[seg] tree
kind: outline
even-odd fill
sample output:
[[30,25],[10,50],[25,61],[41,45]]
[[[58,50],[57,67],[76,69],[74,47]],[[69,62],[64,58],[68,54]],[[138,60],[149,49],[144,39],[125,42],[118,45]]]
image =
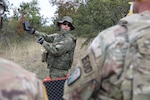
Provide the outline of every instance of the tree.
[[[128,2],[130,0],[52,0],[53,2],[51,3],[58,5],[58,9],[56,12],[58,16],[57,15],[55,22],[58,19],[62,18],[62,16],[67,15],[71,16],[74,20],[74,23],[76,27],[76,29],[73,33],[77,35],[77,36],[81,36],[91,38],[95,37],[98,33],[98,32],[103,30],[106,28],[116,24],[120,18],[124,17],[128,12],[129,7]],[[75,4],[77,4],[79,5],[78,9],[73,9],[75,8]],[[82,2],[85,1],[86,1],[86,3]]]
[[33,28],[34,27],[36,29],[38,29],[40,31],[44,25],[48,22],[47,19],[45,19],[42,15],[41,17],[39,10],[41,9],[38,7],[38,3],[37,0],[32,0],[31,2],[27,3],[23,2],[21,3],[19,8],[18,9],[18,13],[20,13],[15,15],[19,15],[15,17],[18,19],[19,19],[18,25],[17,32],[21,32],[22,34],[24,32],[22,24],[23,21],[28,20],[29,20],[29,21]]
[[[36,29],[38,29],[39,31],[43,30],[41,31],[45,32],[45,30],[48,34],[51,29],[52,28],[48,28],[48,26],[44,26],[45,22],[46,24],[46,19],[43,18],[43,16],[41,16],[39,10],[41,9],[38,7],[38,3],[37,0],[34,0],[28,3],[23,2],[21,3],[19,8],[13,8],[13,4],[11,5],[11,9],[13,9],[13,15],[10,16],[5,19],[5,18],[4,16],[3,26],[4,26],[1,31],[1,40],[5,39],[5,43],[7,44],[15,40],[16,41],[21,40],[22,42],[23,38],[26,39],[28,38],[25,38],[29,35],[26,34],[22,34],[25,33],[23,28],[23,24],[22,24],[24,20],[29,20],[31,25]],[[19,39],[16,39],[17,38]]]
[[40,26],[41,28],[42,22],[42,15],[41,17],[39,10],[41,9],[38,7],[38,3],[37,0],[34,0],[28,3],[23,2],[20,4],[20,8],[18,10],[22,17],[23,16],[25,15],[27,20],[29,20],[32,26],[33,25],[35,27],[39,28]]

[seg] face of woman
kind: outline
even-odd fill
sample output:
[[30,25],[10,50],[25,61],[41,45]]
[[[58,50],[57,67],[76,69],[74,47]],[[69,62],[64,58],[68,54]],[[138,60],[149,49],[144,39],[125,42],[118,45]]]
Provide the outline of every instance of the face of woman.
[[71,24],[67,22],[63,22],[60,26],[60,28],[64,30],[69,31],[71,30]]

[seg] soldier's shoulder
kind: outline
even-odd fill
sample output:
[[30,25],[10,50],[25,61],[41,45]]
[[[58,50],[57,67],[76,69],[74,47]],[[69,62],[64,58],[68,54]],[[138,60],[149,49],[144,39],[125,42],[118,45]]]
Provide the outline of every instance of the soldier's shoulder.
[[[36,78],[35,74],[32,73],[26,70],[16,63],[6,59],[0,58],[0,78],[1,76],[0,85],[1,85],[0,90],[0,96],[2,100],[6,100],[6,98],[13,100],[20,100],[31,99],[31,96],[33,100],[35,100],[36,96],[43,97],[44,99],[44,96],[42,92],[42,81]],[[39,98],[38,100],[40,100]],[[41,100],[43,100],[42,98]]]
[[114,39],[118,32],[119,33],[123,31],[123,27],[121,25],[117,24],[104,30],[100,32],[99,33],[96,37],[95,39],[100,38],[100,39],[104,39],[108,42],[111,42],[113,39],[114,41]]
[[145,11],[145,12],[134,14],[130,15],[132,16],[127,16],[119,20],[119,24],[127,24],[129,26],[135,24],[139,23],[137,24],[139,24],[140,21],[140,24],[142,20],[142,22],[146,21],[146,23],[148,19],[149,21],[150,19],[149,15],[150,17],[150,11]]
[[104,50],[104,49],[115,41],[116,41],[116,37],[120,35],[125,33],[126,32],[126,28],[118,24],[116,25],[115,25],[104,30],[100,32],[99,33],[94,39],[90,45],[89,48],[90,49],[94,48],[93,49],[93,50],[97,50],[99,48]]
[[74,40],[76,40],[76,38],[73,34],[69,33],[69,34],[66,35]]
[[18,64],[12,61],[2,58],[0,58],[0,72],[1,76],[4,76],[5,77],[8,73],[11,78],[12,74],[14,76],[19,76],[22,77],[20,76],[24,77],[22,76],[27,77],[36,77],[34,76],[36,75],[31,72],[25,69]]

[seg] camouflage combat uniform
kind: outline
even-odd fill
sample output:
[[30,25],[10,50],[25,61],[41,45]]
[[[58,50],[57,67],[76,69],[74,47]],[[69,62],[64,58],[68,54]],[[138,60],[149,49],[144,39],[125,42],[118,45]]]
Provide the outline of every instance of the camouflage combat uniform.
[[87,53],[82,57],[80,61],[77,65],[75,70],[72,73],[65,83],[64,96],[63,96],[65,100],[149,100],[150,98],[150,66],[150,12],[144,12],[140,14],[135,14],[124,18],[120,20],[118,24],[107,29],[99,33],[99,34],[94,40],[91,44],[89,48]]
[[46,57],[47,68],[50,69],[49,73],[51,78],[55,78],[66,77],[67,72],[68,74],[68,69],[70,69],[72,65],[73,59],[74,51],[76,44],[76,38],[69,32],[62,30],[59,34],[55,34],[49,35],[46,34],[41,32],[35,31],[34,36],[35,34],[38,38],[40,36],[44,38],[45,40],[42,45],[47,51],[47,59]]
[[44,86],[43,85],[42,81],[37,79],[34,74],[22,68],[18,65],[10,61],[0,58],[0,100],[48,100],[46,90]]

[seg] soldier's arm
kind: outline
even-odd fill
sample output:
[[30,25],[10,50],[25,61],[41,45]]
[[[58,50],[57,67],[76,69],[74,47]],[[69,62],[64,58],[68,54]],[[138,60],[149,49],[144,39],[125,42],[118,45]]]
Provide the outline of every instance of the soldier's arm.
[[52,43],[55,37],[56,35],[57,37],[57,34],[53,34],[49,35],[43,32],[35,31],[34,35],[37,37],[43,37],[45,40],[46,41],[50,43]]
[[96,89],[100,89],[98,88],[101,80],[101,67],[103,64],[104,57],[101,50],[101,45],[100,47],[101,42],[99,38],[101,37],[97,36],[92,43],[88,49],[88,50],[84,55],[79,61],[75,68],[73,67],[71,68],[75,70],[70,74],[70,75],[68,79],[67,79],[65,83],[64,94],[63,98],[66,100],[88,100],[92,95],[95,90]]
[[55,34],[49,35],[43,32],[36,31],[35,29],[31,27],[29,21],[24,21],[23,23],[23,27],[25,31],[26,31],[30,34],[38,37],[43,37],[45,41],[50,42],[50,43],[53,42],[54,39],[57,34]]

